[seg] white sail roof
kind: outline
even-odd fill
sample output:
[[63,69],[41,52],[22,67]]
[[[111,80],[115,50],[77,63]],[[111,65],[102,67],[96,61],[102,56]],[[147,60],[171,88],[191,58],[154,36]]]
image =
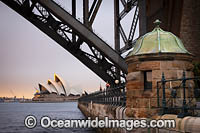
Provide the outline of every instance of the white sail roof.
[[48,84],[53,86],[58,92],[59,95],[65,95],[65,94],[64,90],[62,86],[56,82],[51,80],[50,78],[48,81]]
[[68,95],[69,94],[67,88],[65,81],[60,77],[56,74],[54,74],[54,81],[57,82],[58,85],[62,87],[65,94],[66,95]]
[[39,87],[40,91],[45,91],[45,90],[49,92],[50,93],[56,93],[57,95],[57,91],[53,88],[47,84],[41,83],[39,83]]

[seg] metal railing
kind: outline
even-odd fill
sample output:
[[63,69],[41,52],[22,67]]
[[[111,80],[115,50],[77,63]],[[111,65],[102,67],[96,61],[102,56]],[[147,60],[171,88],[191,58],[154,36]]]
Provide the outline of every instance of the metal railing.
[[[163,72],[161,81],[158,81],[157,84],[157,102],[158,108],[160,108],[162,109],[161,114],[178,114],[178,117],[182,118],[183,117],[190,115],[195,115],[194,111],[197,110],[199,110],[200,108],[193,104],[192,103],[196,98],[200,98],[200,92],[199,85],[200,77],[188,78],[186,78],[185,73],[185,71],[184,70],[182,78],[178,79],[170,80],[166,80]],[[174,100],[178,99],[177,97],[177,93],[178,89],[180,89],[179,92],[181,96],[180,98],[182,103],[178,105],[178,106],[174,104]],[[169,89],[171,93],[167,98],[166,93],[167,89]],[[173,87],[171,86],[172,82],[176,82],[177,85],[177,83],[180,84]],[[186,90],[188,94],[189,93],[193,93],[191,96],[193,97],[186,97]],[[162,89],[161,92],[160,94],[160,89]],[[192,90],[188,91],[190,90],[188,89],[194,89]],[[162,104],[160,102],[161,100]],[[159,95],[161,94],[162,96]],[[160,99],[161,98],[163,99]]]
[[112,105],[117,106],[126,106],[126,90],[125,85],[124,83],[116,87],[111,88],[107,88],[107,89],[101,91],[97,91],[93,93],[86,95],[83,96],[78,99],[79,102],[88,103],[96,103]]

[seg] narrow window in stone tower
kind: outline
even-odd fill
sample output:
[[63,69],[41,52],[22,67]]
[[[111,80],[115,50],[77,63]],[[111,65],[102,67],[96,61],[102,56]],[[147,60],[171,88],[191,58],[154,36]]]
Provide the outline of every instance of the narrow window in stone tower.
[[151,90],[152,88],[152,71],[145,71],[144,74],[144,90]]

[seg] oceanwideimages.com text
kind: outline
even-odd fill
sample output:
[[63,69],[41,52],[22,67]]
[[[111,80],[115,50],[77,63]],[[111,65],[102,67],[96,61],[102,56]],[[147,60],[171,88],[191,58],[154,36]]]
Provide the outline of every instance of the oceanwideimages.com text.
[[[100,119],[97,117],[94,118],[96,119],[91,119],[91,117],[89,117],[86,119],[53,119],[48,116],[42,116],[40,120],[40,126],[44,128],[124,128],[129,131],[135,128],[175,128],[175,120],[171,119],[165,120],[160,119],[158,120],[151,119],[153,120],[141,119],[119,119],[121,120],[115,119],[109,119],[108,117],[104,117],[104,119]],[[30,115],[26,117],[24,121],[26,127],[31,129],[37,126],[37,120],[35,116],[31,115]]]

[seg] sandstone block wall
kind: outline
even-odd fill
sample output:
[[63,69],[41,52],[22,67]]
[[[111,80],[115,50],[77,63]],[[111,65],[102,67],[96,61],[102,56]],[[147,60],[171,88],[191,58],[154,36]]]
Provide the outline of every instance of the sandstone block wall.
[[[163,55],[152,55],[134,56],[127,58],[128,66],[128,71],[126,89],[127,87],[127,110],[126,115],[129,117],[139,118],[144,117],[146,118],[158,115],[159,110],[154,107],[158,107],[157,100],[157,82],[162,80],[162,73],[164,73],[165,79],[168,80],[175,79],[179,79],[183,77],[183,71],[185,71],[186,77],[194,77],[192,70],[193,66],[189,57],[188,60],[186,55],[172,55],[168,54],[161,56]],[[173,82],[167,82],[165,86],[166,98],[167,102],[170,98],[171,101],[167,104],[181,106],[183,97],[183,87],[179,88],[181,81],[177,81]],[[144,71],[151,71],[152,89],[150,90],[145,90],[144,83]],[[190,98],[194,97],[193,87],[194,85],[193,81],[187,81],[185,86],[191,86],[186,88],[186,97],[187,103]],[[160,100],[159,101],[160,105],[162,105],[162,96],[163,98],[162,87],[159,83],[159,96]],[[176,88],[177,95],[175,100],[171,98],[171,88]],[[195,99],[192,104],[195,104]]]

